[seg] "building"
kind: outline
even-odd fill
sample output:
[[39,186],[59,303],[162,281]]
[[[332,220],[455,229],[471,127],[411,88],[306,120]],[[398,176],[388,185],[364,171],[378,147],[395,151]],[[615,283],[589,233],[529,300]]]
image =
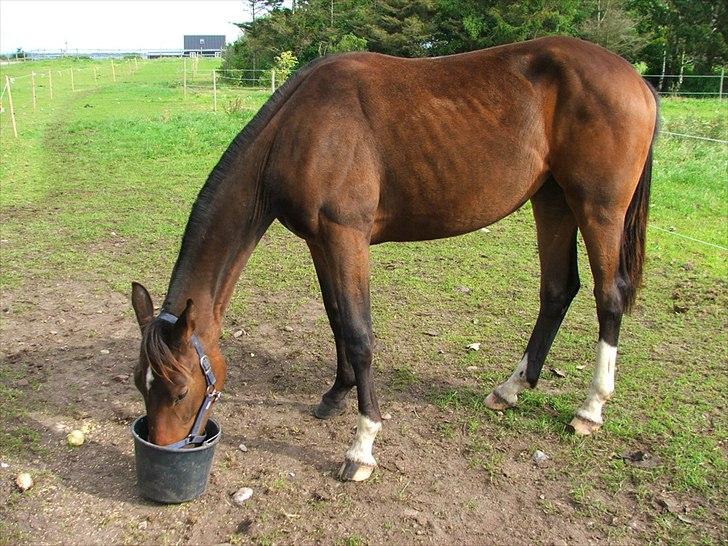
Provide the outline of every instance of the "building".
[[226,39],[225,35],[184,35],[184,56],[191,56],[198,55],[203,56],[219,56],[226,45]]

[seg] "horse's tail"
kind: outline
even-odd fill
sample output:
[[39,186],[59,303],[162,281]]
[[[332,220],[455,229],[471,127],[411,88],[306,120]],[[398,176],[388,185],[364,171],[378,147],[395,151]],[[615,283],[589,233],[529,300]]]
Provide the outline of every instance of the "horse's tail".
[[659,112],[659,102],[657,94],[653,87],[647,84],[654,97],[656,106],[656,119],[652,142],[650,146],[640,178],[626,213],[621,244],[619,269],[621,278],[620,289],[625,313],[629,312],[633,306],[636,298],[637,291],[641,287],[645,252],[646,236],[651,183],[654,140],[658,132]]

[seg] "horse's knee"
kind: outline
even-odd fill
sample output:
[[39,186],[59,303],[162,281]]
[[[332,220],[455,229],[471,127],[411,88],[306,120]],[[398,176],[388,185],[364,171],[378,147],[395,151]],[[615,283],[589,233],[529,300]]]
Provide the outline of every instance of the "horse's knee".
[[364,366],[368,366],[371,362],[373,353],[373,345],[371,335],[368,331],[358,330],[350,333],[344,337],[347,358],[350,364],[355,368]]
[[580,282],[578,278],[573,279],[565,286],[561,285],[545,284],[541,293],[541,305],[543,314],[547,316],[556,317],[563,315],[580,289]]

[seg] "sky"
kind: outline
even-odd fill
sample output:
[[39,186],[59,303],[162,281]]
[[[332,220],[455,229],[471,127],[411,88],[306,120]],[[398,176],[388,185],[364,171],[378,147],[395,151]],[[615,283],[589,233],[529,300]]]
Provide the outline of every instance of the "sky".
[[104,49],[182,49],[184,34],[226,34],[228,44],[240,36],[240,29],[231,23],[250,20],[250,16],[243,0],[0,0],[0,52],[14,52],[18,47],[26,50],[47,49],[51,50]]

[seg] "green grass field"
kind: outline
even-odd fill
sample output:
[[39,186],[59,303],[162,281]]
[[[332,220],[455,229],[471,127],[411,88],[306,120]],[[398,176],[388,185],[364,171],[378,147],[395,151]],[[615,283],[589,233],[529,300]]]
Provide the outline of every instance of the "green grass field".
[[[501,457],[482,431],[499,423],[500,434],[550,439],[567,461],[551,478],[569,480],[573,501],[587,513],[609,510],[597,499],[625,491],[643,500],[661,489],[702,507],[689,514],[697,527],[668,512],[657,518],[644,538],[654,541],[701,543],[700,525],[716,526],[725,540],[728,521],[728,376],[727,367],[728,145],[664,136],[656,144],[645,288],[632,315],[623,323],[615,398],[606,407],[604,432],[587,440],[571,437],[563,428],[587,392],[597,330],[588,262],[580,242],[582,289],[569,312],[546,365],[561,368],[567,375],[556,384],[545,377],[546,389],[523,393],[521,405],[502,419],[485,411],[483,401],[491,388],[506,377],[520,357],[537,312],[538,268],[533,220],[528,206],[483,232],[435,242],[381,245],[372,249],[372,287],[375,333],[389,354],[376,366],[392,365],[390,390],[424,389],[433,405],[453,411],[458,423],[436,429],[446,439],[463,424],[472,432],[467,458],[496,475]],[[112,290],[126,296],[131,279],[141,281],[158,297],[164,292],[192,202],[221,153],[268,96],[267,91],[221,88],[215,113],[208,85],[214,61],[202,60],[187,99],[182,99],[180,60],[141,63],[135,72],[131,63],[118,63],[117,83],[111,82],[109,62],[96,63],[99,83],[94,80],[91,60],[2,65],[0,74],[16,77],[12,89],[20,138],[13,138],[6,95],[3,100],[0,154],[1,288],[7,296],[59,278],[85,278],[102,294]],[[280,322],[280,315],[319,294],[305,244],[277,224],[269,231],[242,276],[227,318],[251,326]],[[709,99],[666,99],[662,101],[663,130],[728,140],[728,102]],[[469,378],[468,387],[437,386],[427,362],[436,362]],[[656,455],[662,463],[654,468],[635,468],[617,456],[639,448]],[[46,77],[38,77],[37,111],[33,113],[28,73],[52,70],[55,100],[50,101]],[[16,399],[11,371],[0,367],[0,407]],[[73,80],[77,90],[72,93],[68,68],[83,68]],[[484,349],[468,353],[462,347],[476,340]],[[261,293],[282,303],[260,305]],[[437,330],[437,343],[420,332]]]

